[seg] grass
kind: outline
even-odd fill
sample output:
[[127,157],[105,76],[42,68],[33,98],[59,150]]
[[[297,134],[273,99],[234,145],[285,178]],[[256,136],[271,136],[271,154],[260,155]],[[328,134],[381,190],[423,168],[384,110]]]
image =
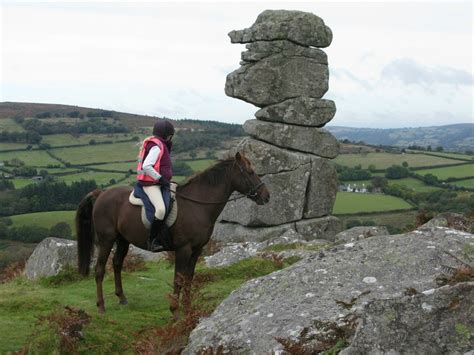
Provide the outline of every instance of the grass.
[[125,174],[130,169],[135,172],[137,167],[137,162],[124,162],[122,163],[112,163],[108,164],[92,165],[90,167],[98,169],[112,170],[123,171]]
[[369,153],[365,154],[340,154],[334,161],[335,163],[346,166],[353,167],[360,164],[363,168],[367,169],[369,165],[374,165],[378,169],[385,169],[393,165],[400,165],[405,161],[412,167],[434,166],[448,164],[458,164],[459,161],[446,158],[432,156],[421,154],[402,154],[380,153]]
[[17,132],[22,132],[24,131],[23,127],[10,118],[0,118],[0,131]]
[[[131,273],[123,273],[124,290],[131,304],[121,307],[114,293],[113,278],[109,271],[104,281],[104,292],[107,311],[105,315],[98,315],[95,304],[95,282],[93,276],[77,281],[70,281],[53,287],[47,282],[29,282],[22,278],[0,286],[0,353],[19,350],[28,344],[28,351],[34,353],[52,353],[58,351],[58,336],[46,325],[35,325],[39,317],[48,315],[55,310],[63,309],[65,305],[85,310],[91,317],[91,322],[83,328],[84,339],[79,343],[78,352],[89,353],[114,353],[133,352],[133,344],[140,337],[140,333],[155,327],[166,325],[171,319],[167,295],[171,292],[173,269],[167,261],[148,265],[148,270]],[[279,269],[272,261],[259,258],[245,260],[226,268],[210,269],[200,266],[195,276],[210,280],[201,290],[200,304],[206,308],[214,308],[236,288],[247,280],[270,273]]]
[[28,144],[26,143],[14,143],[4,142],[0,142],[0,150],[7,150],[22,149],[26,149],[26,148]]
[[417,192],[429,192],[439,190],[440,188],[432,186],[427,185],[423,182],[414,178],[402,178],[404,179],[399,179],[389,180],[389,185],[394,185],[396,184],[405,186]]
[[456,186],[458,186],[467,188],[471,188],[474,189],[474,179],[466,179],[468,180],[464,180],[453,182],[449,183]]
[[15,187],[15,189],[19,189],[24,187],[28,185],[36,183],[35,181],[34,181],[30,178],[16,178],[9,181],[12,181]]
[[[465,154],[457,153],[441,152],[433,151],[427,153],[432,154],[449,158],[453,158],[466,160],[469,161],[474,160],[474,156]],[[424,154],[417,151],[412,151],[413,153],[418,154]]]
[[410,209],[413,207],[401,199],[393,196],[378,194],[348,193],[350,192],[338,192],[336,198],[335,205],[333,211],[334,214],[355,214],[365,212],[378,212],[395,210]]
[[418,212],[416,211],[406,211],[402,212],[391,212],[372,214],[356,215],[358,214],[343,216],[338,217],[343,221],[346,230],[347,226],[347,223],[355,220],[360,221],[362,225],[366,222],[374,223],[374,225],[385,226],[389,226],[393,229],[402,230],[413,229],[415,225],[416,216]]
[[41,227],[50,228],[56,224],[60,222],[67,222],[73,230],[74,226],[75,211],[49,211],[47,212],[39,212],[19,215],[15,215],[10,217],[13,223],[13,227],[19,227],[23,225],[36,225]]
[[9,161],[15,158],[19,159],[29,166],[45,167],[48,165],[55,165],[60,164],[58,161],[52,158],[44,151],[20,151],[18,152],[12,152],[0,153],[0,161]]
[[459,165],[461,166],[440,168],[421,170],[417,170],[416,173],[422,175],[430,174],[435,175],[438,179],[443,180],[450,178],[457,178],[470,177],[474,176],[474,164]]
[[82,144],[89,144],[90,140],[94,139],[96,142],[113,141],[129,139],[133,136],[130,135],[126,136],[122,134],[108,134],[110,135],[102,134],[87,134],[81,135],[76,137],[69,134],[56,134],[54,135],[47,135],[43,136],[42,143],[47,143],[53,146],[62,146]]
[[215,160],[211,159],[201,159],[197,160],[185,160],[185,163],[187,163],[195,173],[196,172],[202,171],[215,164],[216,162]]
[[57,180],[67,182],[65,183],[70,184],[75,181],[86,180],[95,180],[98,185],[105,185],[109,184],[111,179],[119,180],[125,176],[125,174],[117,173],[109,173],[101,172],[90,171],[86,172],[83,172],[75,174],[60,176],[56,177]]
[[126,142],[124,143],[109,144],[99,145],[95,145],[80,147],[66,148],[52,149],[53,153],[62,159],[73,164],[83,164],[85,165],[100,162],[108,162],[133,160],[137,157],[139,148],[134,142]]

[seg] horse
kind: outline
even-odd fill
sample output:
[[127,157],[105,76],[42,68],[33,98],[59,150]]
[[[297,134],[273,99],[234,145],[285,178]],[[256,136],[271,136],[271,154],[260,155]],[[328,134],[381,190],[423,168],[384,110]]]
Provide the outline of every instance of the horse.
[[[175,223],[170,229],[175,259],[175,270],[170,309],[175,320],[179,318],[179,303],[181,288],[185,287],[182,302],[186,313],[189,307],[191,284],[198,259],[204,247],[210,239],[216,221],[234,191],[239,192],[260,205],[266,204],[270,198],[270,193],[253,169],[250,161],[242,154],[238,152],[235,156],[218,162],[213,166],[189,179],[182,185],[178,186],[176,193],[176,200],[178,204],[178,213]],[[95,245],[98,249],[95,273],[98,313],[105,313],[105,307],[102,284],[109,255],[115,242],[116,247],[113,259],[113,265],[115,284],[115,292],[120,304],[124,305],[128,303],[122,287],[121,272],[124,259],[128,252],[130,243],[138,247],[146,250],[149,231],[143,224],[141,217],[141,207],[132,205],[129,201],[129,196],[132,190],[130,186],[120,186],[103,191],[95,190],[86,195],[78,206],[75,219],[78,251],[78,272],[84,276],[88,276]]]

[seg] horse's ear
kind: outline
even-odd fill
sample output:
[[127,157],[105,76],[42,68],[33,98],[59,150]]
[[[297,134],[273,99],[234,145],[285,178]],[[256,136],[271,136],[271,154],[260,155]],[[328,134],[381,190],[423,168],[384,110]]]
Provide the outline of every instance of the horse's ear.
[[242,156],[240,152],[237,152],[235,155],[235,160],[240,161],[242,160]]

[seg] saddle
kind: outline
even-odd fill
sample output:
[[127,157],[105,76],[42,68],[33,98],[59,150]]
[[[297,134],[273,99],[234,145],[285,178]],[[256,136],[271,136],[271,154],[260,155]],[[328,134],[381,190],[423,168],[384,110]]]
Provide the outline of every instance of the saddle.
[[[165,222],[168,227],[171,227],[175,222],[177,217],[178,209],[178,205],[175,197],[176,193],[177,183],[170,183],[170,202],[165,215]],[[134,196],[134,189],[129,196],[129,202],[133,205],[138,206],[142,206],[141,211],[141,216],[142,222],[146,229],[151,229],[151,221],[147,218],[147,214],[144,203],[141,199]]]

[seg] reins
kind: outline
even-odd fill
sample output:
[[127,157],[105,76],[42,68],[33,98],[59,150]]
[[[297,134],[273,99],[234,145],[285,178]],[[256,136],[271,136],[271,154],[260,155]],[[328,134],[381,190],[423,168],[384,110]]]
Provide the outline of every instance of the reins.
[[[178,192],[176,189],[175,193],[176,195],[182,198],[196,203],[205,204],[220,204],[238,200],[245,197],[252,198],[257,197],[257,192],[260,187],[265,183],[261,181],[260,183],[252,187],[247,194],[243,195],[237,196],[233,198],[220,201],[205,201],[193,198],[190,197]],[[248,176],[244,172],[242,166],[235,161],[232,165],[231,170],[236,163],[239,168],[240,172],[245,179],[247,184],[251,187],[253,185]]]

